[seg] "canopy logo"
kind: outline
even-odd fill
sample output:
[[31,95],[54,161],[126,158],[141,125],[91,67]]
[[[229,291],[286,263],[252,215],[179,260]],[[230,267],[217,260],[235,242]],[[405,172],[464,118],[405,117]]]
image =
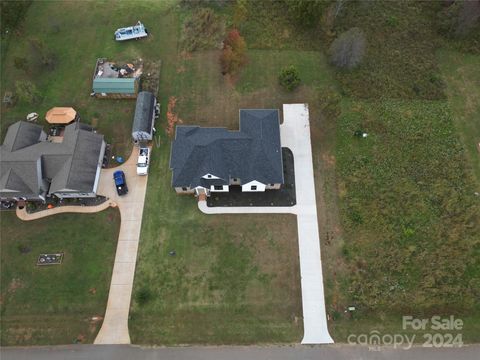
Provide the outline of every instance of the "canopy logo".
[[[407,350],[413,347],[414,343],[418,343],[419,346],[426,347],[434,347],[438,348],[445,347],[463,347],[462,333],[458,332],[463,329],[463,320],[456,318],[452,315],[444,318],[440,316],[436,315],[427,319],[415,318],[412,316],[402,316],[402,333],[388,333],[382,334],[377,330],[373,330],[366,334],[350,334],[347,338],[347,344],[367,346],[371,350],[378,350],[382,347],[392,347],[395,349],[402,349]],[[414,332],[420,332],[418,335]]]

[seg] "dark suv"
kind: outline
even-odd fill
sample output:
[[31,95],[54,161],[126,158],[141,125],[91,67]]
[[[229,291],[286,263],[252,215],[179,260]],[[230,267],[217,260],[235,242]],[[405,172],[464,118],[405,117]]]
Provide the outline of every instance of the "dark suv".
[[124,172],[120,170],[119,170],[115,172],[114,171],[113,177],[117,192],[120,196],[124,195],[128,193],[128,188],[127,186]]

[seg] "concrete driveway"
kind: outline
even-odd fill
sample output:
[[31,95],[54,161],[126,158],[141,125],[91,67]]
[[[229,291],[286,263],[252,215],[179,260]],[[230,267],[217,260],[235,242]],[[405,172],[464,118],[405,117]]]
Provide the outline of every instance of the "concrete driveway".
[[[103,169],[101,175],[98,194],[103,195],[114,201],[119,208],[121,215],[121,223],[113,271],[105,317],[101,328],[95,340],[94,344],[130,344],[130,339],[128,329],[128,319],[138,248],[147,183],[147,176],[138,176],[135,171],[139,148],[134,146],[131,156],[125,163],[118,167],[110,169]],[[118,196],[113,181],[113,173],[118,170],[124,170],[129,193],[123,196]]]
[[329,335],[326,316],[320,249],[320,243],[318,225],[310,132],[308,104],[283,104],[283,111],[284,120],[280,127],[282,147],[288,147],[293,152],[296,187],[296,195],[297,205],[290,207],[208,207],[205,200],[200,199],[198,206],[201,211],[207,214],[276,213],[291,213],[297,215],[301,283],[304,329],[302,344],[324,344],[333,343],[333,339]]

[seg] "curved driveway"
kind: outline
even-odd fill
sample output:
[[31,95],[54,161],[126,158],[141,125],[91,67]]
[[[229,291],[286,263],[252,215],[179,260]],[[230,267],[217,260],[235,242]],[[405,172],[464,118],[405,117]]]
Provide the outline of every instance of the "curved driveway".
[[297,205],[290,207],[208,207],[204,199],[199,201],[198,206],[201,211],[208,214],[257,213],[291,213],[297,215],[301,283],[304,329],[304,336],[301,344],[322,344],[333,343],[333,340],[329,334],[326,317],[319,237],[311,144],[308,104],[283,104],[283,111],[284,120],[280,127],[282,146],[290,148],[294,156],[294,166],[296,186],[296,195]]

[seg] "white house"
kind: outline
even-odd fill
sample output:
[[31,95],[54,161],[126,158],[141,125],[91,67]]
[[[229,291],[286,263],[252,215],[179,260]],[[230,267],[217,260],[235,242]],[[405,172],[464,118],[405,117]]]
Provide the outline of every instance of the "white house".
[[224,128],[203,128],[196,126],[177,126],[175,138],[172,144],[170,167],[173,172],[172,179],[172,185],[177,193],[204,194],[208,196],[213,192],[228,192],[231,186],[240,186],[243,192],[263,192],[268,189],[279,189],[284,182],[282,154],[280,141],[279,114],[278,110],[264,109],[256,110],[240,110],[240,131],[230,131]]

